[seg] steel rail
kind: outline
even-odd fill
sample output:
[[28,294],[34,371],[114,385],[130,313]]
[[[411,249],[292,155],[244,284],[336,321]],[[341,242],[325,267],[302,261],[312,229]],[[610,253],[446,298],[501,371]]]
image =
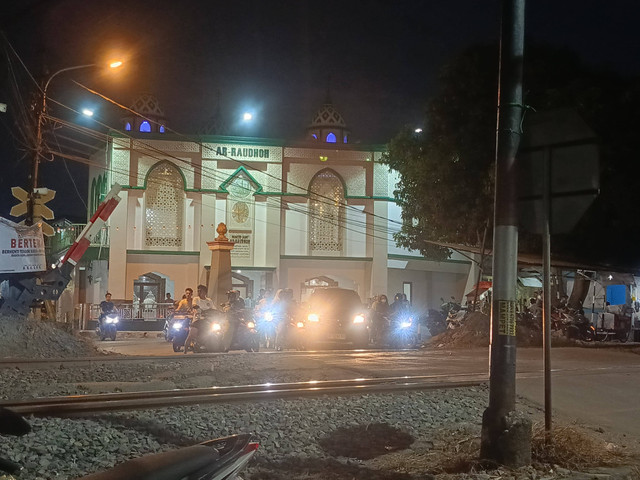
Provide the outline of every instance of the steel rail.
[[27,359],[28,358],[0,358],[0,369],[24,366],[71,364],[114,362],[174,361],[205,359],[231,355],[276,355],[301,356],[308,355],[329,356],[338,354],[341,355],[359,355],[371,353],[387,353],[391,354],[404,353],[409,354],[421,351],[417,349],[395,350],[379,350],[368,349],[364,350],[326,350],[292,351],[281,352],[273,351],[251,352],[253,353],[237,352],[200,353],[193,355],[188,355],[180,354],[156,356],[152,355],[143,356],[127,355],[121,355],[117,354],[100,356],[61,358]]
[[[159,408],[200,404],[216,404],[240,402],[255,402],[285,398],[382,393],[397,393],[420,390],[443,389],[477,386],[487,381],[487,375],[458,375],[453,377],[445,376],[392,377],[382,378],[271,384],[158,391],[53,397],[31,400],[8,401],[0,402],[0,406],[7,408],[24,415],[51,416],[69,416],[81,414],[93,414],[111,411]],[[465,376],[469,378],[461,380]]]

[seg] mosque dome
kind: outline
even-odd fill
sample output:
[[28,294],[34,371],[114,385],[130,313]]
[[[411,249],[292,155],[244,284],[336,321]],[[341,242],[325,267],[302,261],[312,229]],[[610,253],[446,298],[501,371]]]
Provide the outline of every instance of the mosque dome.
[[316,142],[342,144],[348,143],[348,139],[350,132],[343,117],[340,113],[334,106],[329,98],[328,98],[314,116],[311,122],[307,128],[307,139]]
[[166,123],[166,119],[158,101],[157,97],[149,93],[143,93],[138,96],[129,108],[139,115],[135,115],[131,114],[124,118],[123,117],[124,131],[133,131],[147,133],[165,133]]
[[318,110],[309,126],[310,128],[325,127],[334,127],[345,128],[346,124],[342,116],[331,103],[326,103]]
[[158,99],[153,95],[149,93],[143,93],[138,97],[130,107],[131,109],[140,114],[145,115],[151,115],[155,116],[164,117],[164,114],[160,106]]

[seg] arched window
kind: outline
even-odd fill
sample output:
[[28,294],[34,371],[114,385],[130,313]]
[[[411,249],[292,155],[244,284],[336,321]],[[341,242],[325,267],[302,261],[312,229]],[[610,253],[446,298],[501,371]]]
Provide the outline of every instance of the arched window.
[[330,132],[327,136],[326,138],[326,142],[329,143],[336,143],[337,141],[336,136],[334,133]]
[[343,142],[345,144],[349,143],[348,142],[348,138],[347,135],[344,135]]
[[139,131],[142,132],[151,132],[151,126],[149,122],[145,120],[140,125]]
[[159,128],[159,132],[161,133],[165,133],[165,129],[164,125],[161,125]]
[[132,127],[131,128],[131,123],[129,122],[128,121],[125,125],[125,130],[127,131],[131,131]]
[[339,255],[343,253],[344,219],[344,213],[345,197],[343,184],[338,176],[330,170],[323,170],[317,174],[311,182],[309,190],[309,250],[312,255]]
[[318,136],[314,133],[313,135],[312,133],[312,137],[316,140],[318,139]]
[[184,182],[182,176],[176,167],[167,162],[163,162],[153,167],[147,178],[146,187],[146,205],[145,246],[150,247],[181,247],[183,243],[184,190]]

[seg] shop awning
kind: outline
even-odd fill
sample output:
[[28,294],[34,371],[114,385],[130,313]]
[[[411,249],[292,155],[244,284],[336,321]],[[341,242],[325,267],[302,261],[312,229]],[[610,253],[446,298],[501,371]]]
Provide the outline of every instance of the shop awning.
[[482,281],[473,287],[473,288],[470,292],[465,295],[467,299],[472,301],[476,294],[476,290],[478,296],[482,295],[484,293],[492,287],[492,282],[486,281]]
[[524,287],[539,288],[543,288],[542,282],[537,278],[535,277],[518,277],[518,279]]

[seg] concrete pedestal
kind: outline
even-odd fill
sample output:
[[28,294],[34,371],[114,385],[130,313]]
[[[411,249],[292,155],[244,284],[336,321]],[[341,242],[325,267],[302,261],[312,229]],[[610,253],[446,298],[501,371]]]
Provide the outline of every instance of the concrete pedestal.
[[221,234],[214,242],[206,242],[211,252],[211,265],[207,281],[208,295],[214,302],[217,308],[222,303],[227,302],[227,291],[232,288],[231,261],[230,253],[234,246],[234,243],[229,241]]

